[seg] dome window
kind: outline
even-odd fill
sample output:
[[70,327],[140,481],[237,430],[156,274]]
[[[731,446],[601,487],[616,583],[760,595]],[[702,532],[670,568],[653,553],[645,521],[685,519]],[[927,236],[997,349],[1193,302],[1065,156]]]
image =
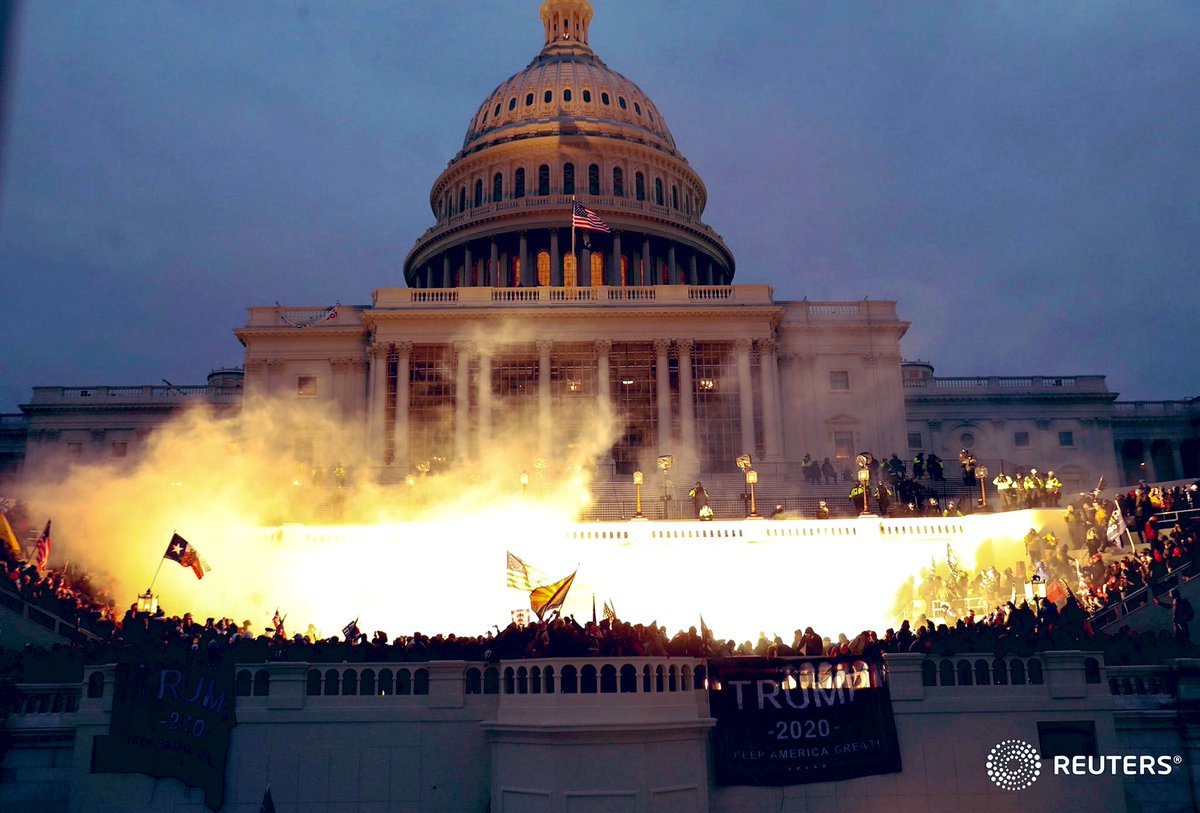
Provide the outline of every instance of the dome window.
[[516,200],[525,196],[525,168],[519,168],[514,173],[513,192],[513,196]]
[[474,192],[474,207],[480,207],[483,203],[483,183],[481,179],[477,179],[475,183]]
[[627,104],[626,99],[622,96],[618,96],[618,103],[619,107],[623,110],[627,110]]
[[493,179],[492,202],[502,201],[502,194],[503,182],[501,173],[496,172]]
[[552,103],[553,94],[552,90],[548,89],[544,92],[544,103]]
[[610,105],[610,98],[608,92],[601,92],[601,100],[602,104],[606,106]]
[[672,185],[671,192],[672,208],[679,210],[679,200],[678,189],[676,185]]
[[653,113],[648,105],[646,112],[649,119],[652,123],[655,121]]
[[516,97],[512,97],[509,101],[508,106],[508,111],[514,111],[516,104]]
[[466,187],[464,186],[460,188],[458,212],[463,212],[467,207],[467,196]]
[[639,103],[635,101],[634,104],[634,109],[636,114],[640,116],[642,113]]
[[534,93],[527,93],[525,100],[525,106],[532,106],[534,99]]
[[592,99],[591,93],[589,89],[584,89],[582,92],[582,99],[584,103],[591,103]]
[[570,102],[572,99],[572,90],[568,88],[563,90],[563,102]]
[[655,203],[660,206],[664,206],[664,190],[661,178],[655,178]]
[[596,164],[590,164],[588,170],[588,195],[600,195],[600,167]]
[[613,168],[613,194],[617,197],[624,197],[623,176],[623,170],[619,167]]
[[543,164],[539,167],[538,174],[538,196],[546,196],[550,194],[550,171],[548,165]]
[[635,173],[635,196],[638,201],[645,201],[646,199],[645,181],[643,173],[639,171]]
[[575,194],[575,169],[573,163],[567,162],[563,167],[563,194],[567,195],[571,195]]
[[498,117],[500,114],[501,108],[501,104],[498,102],[495,106],[492,114],[493,118]]

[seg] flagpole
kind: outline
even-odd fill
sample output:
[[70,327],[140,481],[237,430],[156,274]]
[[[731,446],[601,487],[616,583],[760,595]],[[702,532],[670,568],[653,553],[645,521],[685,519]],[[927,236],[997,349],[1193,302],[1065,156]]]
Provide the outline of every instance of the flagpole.
[[[151,593],[154,584],[161,569],[163,561],[165,561],[165,555],[160,559],[154,575],[150,584],[146,592],[147,594]],[[173,538],[176,533],[176,529],[173,529]]]
[[575,195],[572,196],[571,215],[571,253],[572,259],[577,260],[574,264],[576,267],[576,282],[578,285],[578,261],[576,258],[576,248],[575,244],[576,238],[576,231],[574,223],[574,217]]

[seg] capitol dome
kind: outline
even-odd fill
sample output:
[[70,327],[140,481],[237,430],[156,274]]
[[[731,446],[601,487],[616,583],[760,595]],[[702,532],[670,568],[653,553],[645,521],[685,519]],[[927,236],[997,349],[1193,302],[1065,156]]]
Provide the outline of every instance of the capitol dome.
[[[460,150],[434,184],[429,197],[436,224],[418,239],[405,262],[405,277],[410,287],[567,287],[730,284],[735,260],[720,237],[700,220],[708,197],[703,181],[682,156],[660,110],[636,84],[607,66],[590,48],[588,27],[594,10],[588,0],[545,0],[540,9],[545,44],[529,65],[497,86],[472,115]],[[573,202],[589,208],[610,230],[571,234]]]

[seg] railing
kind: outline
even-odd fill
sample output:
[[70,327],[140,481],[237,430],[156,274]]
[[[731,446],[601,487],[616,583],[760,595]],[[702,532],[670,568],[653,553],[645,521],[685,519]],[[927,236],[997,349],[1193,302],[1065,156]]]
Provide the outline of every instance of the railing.
[[[375,290],[372,303],[376,308],[441,307],[461,307],[528,306],[544,305],[623,306],[646,304],[667,304],[684,306],[692,303],[754,305],[773,305],[773,292],[767,285],[724,286],[654,285],[629,287],[605,286],[567,287],[563,286],[509,287],[480,286],[439,289],[388,288]],[[258,326],[283,324],[271,308],[252,308],[251,326]],[[858,305],[852,303],[853,313],[857,313]]]
[[24,414],[16,413],[10,414],[0,414],[0,430],[9,429],[22,429],[26,427],[27,419]]
[[6,710],[10,716],[9,723],[15,722],[12,717],[60,714],[71,714],[78,710],[81,689],[80,684],[17,684],[4,693],[4,698]]
[[466,671],[466,694],[536,695],[577,694],[662,694],[706,689],[707,668],[704,660],[688,658],[598,658],[534,659],[516,662],[505,661],[498,666],[471,666]]
[[[1010,686],[1043,685],[1045,681],[1045,667],[1040,657],[997,657],[993,655],[965,654],[944,657],[934,656],[927,657],[922,664],[922,684],[928,687],[971,686]],[[1097,661],[1096,679],[1087,682],[1099,682]]]
[[183,386],[142,386],[56,387],[34,387],[32,403],[38,405],[61,403],[82,404],[149,402],[158,401],[171,401],[202,398],[213,402],[238,401],[242,396],[242,387],[214,387],[206,385],[187,385]]
[[54,613],[39,606],[7,588],[0,587],[0,605],[55,634],[71,640],[82,639],[99,640],[99,636],[85,629],[77,627]]
[[1064,389],[1099,393],[1108,392],[1103,376],[1052,376],[1012,377],[992,376],[990,377],[935,377],[904,380],[904,389],[963,390],[1033,391],[1055,391]]
[[1140,417],[1155,418],[1177,416],[1184,416],[1194,413],[1200,413],[1200,404],[1193,401],[1138,401],[1124,402],[1118,401],[1113,404],[1114,416],[1132,418]]
[[1110,626],[1119,621],[1129,614],[1150,604],[1186,579],[1193,568],[1191,563],[1187,562],[1171,571],[1156,581],[1150,583],[1122,598],[1119,602],[1107,605],[1092,616],[1092,627],[1102,628]]
[[1114,697],[1143,699],[1149,697],[1160,696],[1164,699],[1174,694],[1177,674],[1169,666],[1161,665],[1110,666],[1107,670],[1109,690]]

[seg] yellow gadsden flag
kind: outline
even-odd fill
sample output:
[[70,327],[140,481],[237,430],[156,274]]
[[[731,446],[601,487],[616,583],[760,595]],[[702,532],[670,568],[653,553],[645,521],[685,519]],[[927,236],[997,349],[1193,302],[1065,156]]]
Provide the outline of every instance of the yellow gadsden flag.
[[576,575],[577,571],[564,578],[551,584],[535,588],[530,594],[531,609],[538,617],[539,621],[543,620],[543,616],[550,611],[561,607]]
[[3,557],[10,561],[16,562],[22,558],[22,552],[21,547],[4,513],[0,513],[0,545],[3,549]]

